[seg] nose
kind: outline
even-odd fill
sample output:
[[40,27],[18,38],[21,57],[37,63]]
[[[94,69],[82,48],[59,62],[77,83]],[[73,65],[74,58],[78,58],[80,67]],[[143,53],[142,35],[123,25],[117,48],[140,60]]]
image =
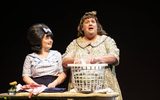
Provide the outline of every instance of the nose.
[[52,42],[53,42],[53,40],[50,36],[49,41]]
[[93,22],[90,21],[89,24],[89,26],[92,26]]

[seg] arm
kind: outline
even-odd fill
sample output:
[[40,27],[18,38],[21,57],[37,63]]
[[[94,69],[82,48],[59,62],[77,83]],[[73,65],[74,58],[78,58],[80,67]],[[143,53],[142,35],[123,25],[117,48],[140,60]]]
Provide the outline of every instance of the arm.
[[36,82],[32,80],[30,76],[31,76],[31,61],[32,59],[28,56],[26,56],[23,67],[22,78],[23,81],[27,84],[38,84]]
[[67,67],[67,63],[68,64],[74,63],[74,57],[76,50],[76,42],[74,39],[67,47],[65,52],[62,57],[62,63],[63,67]]
[[118,63],[118,62],[117,58],[113,55],[108,55],[104,56],[98,57],[92,59],[91,62],[92,64],[97,63],[101,63],[114,64]]
[[48,84],[48,87],[55,87],[60,84],[63,83],[66,77],[66,75],[63,70],[62,63],[62,56],[60,52],[58,52],[56,56],[58,59],[59,59],[57,64],[59,68],[56,70],[60,69],[59,70],[56,75],[58,76],[57,79],[55,79],[52,83]]
[[23,76],[23,81],[27,84],[39,84],[34,81],[28,76]]
[[60,84],[63,83],[66,77],[66,74],[63,72],[62,72],[58,74],[58,78],[48,85],[49,89],[51,87],[55,87]]
[[72,57],[66,57],[62,59],[64,60],[63,61],[62,65],[65,67],[67,67],[67,63],[68,64],[74,63],[74,58]]
[[107,52],[107,54],[103,56],[101,56],[91,59],[91,63],[106,63],[114,65],[118,65],[119,63],[119,49],[117,47],[116,43],[112,38],[108,37],[107,38],[104,42],[105,42],[104,45],[105,43],[105,48]]

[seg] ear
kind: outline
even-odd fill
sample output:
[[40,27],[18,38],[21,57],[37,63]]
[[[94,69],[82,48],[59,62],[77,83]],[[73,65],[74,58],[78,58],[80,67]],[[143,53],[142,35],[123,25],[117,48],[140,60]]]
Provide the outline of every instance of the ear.
[[81,30],[84,31],[84,27],[82,26]]

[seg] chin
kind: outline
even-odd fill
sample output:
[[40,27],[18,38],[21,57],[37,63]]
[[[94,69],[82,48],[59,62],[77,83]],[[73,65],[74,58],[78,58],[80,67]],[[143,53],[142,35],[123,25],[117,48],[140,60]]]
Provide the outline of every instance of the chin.
[[91,34],[87,36],[89,40],[90,39],[91,39],[95,37],[97,35]]
[[53,47],[49,46],[47,48],[48,50],[52,48]]

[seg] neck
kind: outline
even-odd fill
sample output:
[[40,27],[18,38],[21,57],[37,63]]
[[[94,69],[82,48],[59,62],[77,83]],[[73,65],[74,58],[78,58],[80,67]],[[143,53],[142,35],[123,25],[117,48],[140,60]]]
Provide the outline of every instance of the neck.
[[84,37],[84,39],[87,41],[91,41],[89,42],[95,41],[98,36],[97,34],[96,36],[95,36],[91,38]]
[[42,49],[39,55],[40,55],[41,58],[44,58],[48,56],[49,50],[44,50]]

